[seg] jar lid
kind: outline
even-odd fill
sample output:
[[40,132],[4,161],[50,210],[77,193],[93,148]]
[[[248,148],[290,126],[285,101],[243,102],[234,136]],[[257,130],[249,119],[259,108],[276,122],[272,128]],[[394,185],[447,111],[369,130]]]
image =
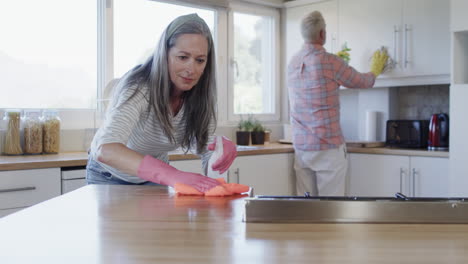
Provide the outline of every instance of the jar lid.
[[41,113],[42,112],[38,109],[25,109],[24,111],[24,115],[26,116],[35,117],[39,117]]
[[5,109],[4,115],[5,117],[7,116],[12,117],[13,115],[16,116],[16,114],[19,118],[21,114],[21,109]]
[[43,110],[43,115],[46,116],[54,116],[58,115],[58,110],[54,109],[47,109]]

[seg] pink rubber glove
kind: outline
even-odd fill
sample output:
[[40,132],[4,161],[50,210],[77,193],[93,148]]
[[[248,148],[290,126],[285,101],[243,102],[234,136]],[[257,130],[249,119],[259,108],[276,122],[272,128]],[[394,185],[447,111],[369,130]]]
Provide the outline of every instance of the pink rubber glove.
[[[221,174],[228,170],[231,165],[235,159],[237,155],[236,145],[231,141],[225,137],[223,135],[222,139],[223,149],[223,155],[212,165],[212,169],[215,171],[219,171]],[[208,145],[208,150],[214,151],[216,143],[216,137],[213,143]]]
[[181,171],[160,160],[153,157],[149,155],[146,155],[140,164],[138,170],[138,177],[148,181],[169,186],[174,187],[175,183],[181,183],[189,185],[201,192],[205,192],[216,186],[220,184],[219,182],[215,180],[200,174]]

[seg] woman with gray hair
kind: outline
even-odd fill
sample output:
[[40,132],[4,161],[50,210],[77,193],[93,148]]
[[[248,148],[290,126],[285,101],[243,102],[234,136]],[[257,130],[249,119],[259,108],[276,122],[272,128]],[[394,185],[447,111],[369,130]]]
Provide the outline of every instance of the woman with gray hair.
[[172,186],[176,183],[184,183],[204,192],[219,184],[216,180],[200,174],[181,171],[176,169],[168,164],[168,152],[182,147],[186,152],[194,147],[203,160],[203,167],[206,173],[208,161],[216,144],[223,144],[223,154],[213,165],[211,169],[223,173],[229,168],[236,156],[236,145],[225,137],[221,142],[216,142],[213,134],[216,126],[216,111],[215,52],[211,33],[204,20],[194,13],[176,18],[164,31],[154,52],[144,63],[135,67],[125,74],[115,87],[115,91],[104,122],[97,132],[92,142],[87,169],[87,184],[143,184],[150,185],[159,184]]

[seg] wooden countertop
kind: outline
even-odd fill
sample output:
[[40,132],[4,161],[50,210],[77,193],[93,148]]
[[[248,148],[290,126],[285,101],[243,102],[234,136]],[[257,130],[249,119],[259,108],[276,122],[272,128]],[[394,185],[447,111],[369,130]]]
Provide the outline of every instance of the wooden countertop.
[[[11,170],[35,169],[42,168],[62,167],[81,166],[86,166],[88,157],[87,152],[65,152],[65,153],[41,155],[0,156],[0,171]],[[238,156],[285,153],[293,153],[294,151],[291,145],[276,143],[269,143],[271,144],[247,146],[239,146],[238,152]],[[198,155],[190,154],[185,154],[181,151],[175,151],[170,153],[169,158],[171,161],[178,160],[199,159]]]
[[[68,152],[56,154],[23,156],[0,156],[0,171],[11,170],[34,169],[42,168],[61,167],[82,166],[86,165],[88,156],[86,152]],[[442,157],[449,157],[449,151],[434,151],[388,148],[370,148],[348,147],[348,153],[380,154],[413,156]],[[294,150],[291,144],[270,143],[264,145],[244,146],[240,146],[238,150],[238,156],[257,155],[287,153],[293,153]],[[199,157],[193,154],[185,154],[180,151],[176,151],[169,154],[169,159],[173,161],[177,160],[198,159]]]
[[347,149],[349,153],[354,153],[375,154],[394,155],[413,156],[432,157],[436,157],[449,158],[449,151],[430,151],[423,149],[403,149],[386,147],[366,148],[348,147]]
[[468,225],[452,224],[294,224],[243,223],[243,197],[221,197],[211,198],[175,195],[172,190],[164,187],[112,185],[90,185],[0,219],[0,263],[27,263],[132,263],[322,263],[468,263]]

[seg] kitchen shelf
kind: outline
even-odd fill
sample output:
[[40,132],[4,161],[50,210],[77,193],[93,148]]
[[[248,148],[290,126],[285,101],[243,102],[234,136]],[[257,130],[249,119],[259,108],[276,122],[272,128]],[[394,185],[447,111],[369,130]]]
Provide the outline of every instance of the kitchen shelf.
[[453,32],[453,56],[453,67],[452,71],[453,75],[453,84],[468,84],[468,50],[465,48],[468,47],[468,31],[460,31],[456,32]]

